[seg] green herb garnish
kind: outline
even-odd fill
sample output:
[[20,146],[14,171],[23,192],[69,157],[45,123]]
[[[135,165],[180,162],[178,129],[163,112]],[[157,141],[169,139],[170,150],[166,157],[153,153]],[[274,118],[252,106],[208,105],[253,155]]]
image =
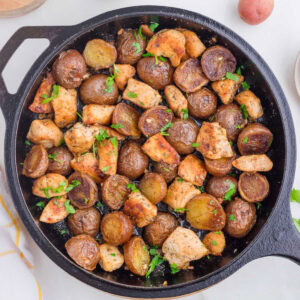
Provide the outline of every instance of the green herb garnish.
[[229,215],[229,220],[231,221],[235,221],[236,219],[234,215],[232,214]]
[[82,120],[83,119],[82,115],[78,112],[76,112],[76,115]]
[[113,90],[114,78],[115,80],[116,75],[111,75],[107,77],[106,80],[106,85],[108,87],[103,90],[107,93],[111,93]]
[[159,59],[163,62],[167,61],[166,60],[163,56],[159,56]]
[[76,211],[74,207],[70,204],[70,200],[66,200],[64,203],[65,208],[67,212],[67,213],[72,214],[74,214]]
[[145,276],[147,277],[145,278],[149,278],[150,274],[153,272],[156,267],[157,266],[164,262],[166,260],[158,253],[157,253],[155,249],[150,249],[150,252],[148,252],[152,255],[154,255],[154,254],[151,254],[151,250],[155,250],[155,254],[155,255],[151,261],[149,267],[149,268]]
[[213,233],[220,235],[222,233],[220,231],[216,231]]
[[240,108],[243,114],[245,120],[246,119],[247,119],[249,115],[247,111],[246,107],[243,103]]
[[173,263],[175,264],[171,264],[170,266],[171,274],[175,274],[175,273],[179,272],[179,270],[177,264]]
[[142,26],[140,26],[138,30],[138,34],[141,38],[141,39],[145,40],[146,38],[142,33]]
[[40,103],[44,104],[48,103],[54,99],[58,97],[59,93],[59,85],[53,85],[51,97],[47,97],[49,96],[47,94],[43,94],[42,97],[44,100]]
[[117,255],[114,253],[109,254],[114,257]]
[[40,208],[44,208],[45,207],[45,203],[42,201],[40,201],[36,203],[36,206]]
[[141,52],[141,47],[139,43],[138,42],[134,42],[133,44],[132,42],[132,46],[136,48],[136,52],[137,54]]
[[188,109],[181,109],[181,112],[185,113],[183,115],[183,119],[186,119],[184,120],[188,119],[189,115],[188,113]]
[[86,204],[88,204],[89,200],[88,198],[84,198],[85,205]]
[[236,125],[235,128],[237,129],[241,129],[241,125]]
[[62,229],[61,231],[60,229],[60,234],[62,235],[66,235],[67,234],[67,230],[66,229]]
[[115,63],[113,66],[114,70],[115,75],[116,73],[115,79],[117,76],[117,75],[120,71],[121,70],[117,67],[116,67]]
[[165,167],[162,169],[167,172],[169,171],[169,169]]
[[138,96],[139,95],[133,92],[131,92],[129,91],[127,95],[128,97],[133,98],[137,98]]
[[106,166],[102,168],[101,171],[103,172],[107,172],[110,168],[110,166]]
[[53,160],[61,164],[63,164],[62,161],[58,160],[56,157],[58,153],[56,152],[53,153],[55,154],[48,154],[48,158]]
[[184,180],[181,178],[180,178],[175,179],[179,182],[183,182]]
[[217,215],[217,211],[216,208],[213,212],[214,215]]
[[66,182],[65,181],[61,181],[59,184],[59,187],[55,188],[52,189],[52,192],[58,194],[56,193],[61,193],[64,189],[66,185]]
[[175,208],[174,211],[177,212],[181,212],[190,211],[188,209],[184,208]]
[[158,23],[151,23],[149,26],[150,29],[153,33],[155,30],[159,25]]
[[203,185],[201,186],[195,186],[197,189],[201,191],[201,193],[202,193],[206,192],[204,190],[204,186]]
[[245,81],[243,83],[242,81],[242,86],[243,90],[249,90],[250,89],[250,85]]
[[224,196],[224,200],[227,201],[231,201],[231,197],[234,195],[235,191],[236,191],[235,186],[231,181],[228,189]]
[[238,67],[237,71],[236,69],[236,74],[240,76],[241,76],[242,72],[241,74],[241,67]]
[[173,124],[172,123],[168,123],[160,129],[160,133],[164,136],[168,136],[169,134],[165,132],[168,128],[171,128]]
[[214,240],[212,240],[212,245],[217,245],[217,242]]
[[245,137],[242,142],[243,143],[247,143],[248,141],[248,137]]
[[95,138],[99,144],[106,139],[110,137],[109,136],[107,132],[107,130],[100,129],[99,133],[96,136],[95,134]]
[[23,166],[24,166],[24,162],[21,162],[20,165]]
[[124,128],[124,125],[120,123],[116,123],[118,124],[112,124],[110,127],[114,129],[117,129]]
[[294,188],[293,187],[291,194],[290,200],[291,202],[295,202],[300,203],[300,190],[298,190]]
[[27,146],[31,146],[31,142],[27,140],[26,139],[25,143]]
[[239,80],[238,76],[235,75],[235,74],[228,72],[227,71],[225,77],[228,79],[232,80],[236,82]]
[[259,202],[255,204],[257,205],[256,206],[256,207],[258,211],[261,207],[263,205]]
[[81,184],[81,182],[77,180],[74,180],[71,182],[72,183],[68,185],[65,190],[67,193],[74,189],[76,187]]
[[100,209],[101,207],[102,209],[103,205],[99,200],[96,204],[96,207]]
[[51,198],[50,197],[49,192],[49,190],[52,190],[52,187],[46,187],[39,190],[43,191],[47,199]]
[[133,192],[139,192],[139,188],[138,190],[136,186],[134,183],[129,183],[126,185],[127,189],[129,189]]
[[199,147],[200,145],[200,143],[192,143],[192,147]]
[[173,111],[171,109],[167,109],[166,111],[167,113],[171,113]]

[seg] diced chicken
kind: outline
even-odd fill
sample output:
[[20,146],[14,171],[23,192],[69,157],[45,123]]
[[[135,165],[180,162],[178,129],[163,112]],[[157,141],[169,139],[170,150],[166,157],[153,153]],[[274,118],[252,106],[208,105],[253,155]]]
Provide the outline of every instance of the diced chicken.
[[116,137],[117,140],[120,141],[124,140],[125,138],[126,137],[115,130],[109,127],[97,124],[93,125],[96,126],[98,129],[98,133],[101,130],[106,131],[109,136],[112,137]]
[[226,104],[233,102],[234,97],[241,84],[244,80],[244,77],[237,74],[233,74],[239,79],[236,81],[229,79],[220,80],[212,82],[211,86],[212,88],[217,94],[220,98],[223,103]]
[[164,254],[164,258],[168,261],[170,265],[175,264],[178,269],[184,269],[188,267],[190,262],[194,260],[198,260],[205,256],[209,254],[208,250],[204,245],[199,238],[196,233],[189,229],[181,227],[177,227],[166,240],[163,244],[162,249]]
[[164,202],[174,209],[180,209],[185,208],[186,204],[193,198],[196,196],[201,194],[201,192],[196,188],[195,188],[193,184],[182,179],[178,177],[177,177],[169,187],[168,189],[166,198],[162,201]]
[[144,24],[141,25],[142,34],[148,37],[152,37],[154,34],[154,33],[150,28],[148,25]]
[[184,113],[188,108],[188,104],[187,100],[179,89],[174,85],[168,85],[167,87],[166,85],[164,92],[169,106],[176,115],[182,119],[183,119],[184,115]]
[[64,203],[65,203],[66,199],[65,197],[61,197],[60,199],[54,199],[50,200],[43,210],[43,211],[40,217],[40,222],[47,223],[51,224],[56,223],[61,221],[67,217],[68,213],[66,210]]
[[119,251],[118,247],[110,245],[106,243],[99,245],[99,249],[100,257],[99,263],[102,269],[107,272],[113,272],[113,271],[118,269],[122,266],[124,262],[124,258],[123,254]]
[[151,137],[146,141],[142,147],[142,150],[153,160],[157,162],[164,162],[168,164],[174,165],[178,165],[180,161],[180,156],[176,151],[166,140],[161,134],[162,133],[157,133]]
[[201,186],[206,177],[207,173],[204,163],[198,158],[195,155],[191,154],[189,156],[188,154],[180,164],[178,168],[178,175],[188,182],[190,182],[195,185]]
[[124,210],[124,213],[132,217],[137,227],[142,227],[146,226],[152,222],[154,222],[153,221],[157,214],[157,207],[151,202],[139,191],[131,192],[128,198],[125,202],[123,212]]
[[103,174],[108,175],[115,175],[117,170],[118,152],[118,143],[117,139],[113,137],[114,138],[107,139],[101,142],[98,146],[99,166],[99,168]]
[[234,99],[241,105],[245,105],[245,106],[250,117],[254,120],[255,120],[263,115],[263,110],[260,99],[252,92],[250,90],[246,90],[236,95]]
[[196,149],[201,152],[204,157],[211,159],[218,159],[226,157],[233,157],[233,152],[229,142],[227,138],[226,131],[225,129],[221,127],[219,123],[215,122],[212,123],[204,122],[203,123],[198,134],[196,142],[200,144]]
[[128,80],[128,84],[126,88],[123,93],[123,99],[128,100],[141,107],[145,109],[147,109],[158,105],[158,104],[162,102],[162,98],[158,91],[154,89],[146,83],[131,78]]
[[83,107],[82,118],[83,123],[87,125],[99,124],[104,125],[109,125],[111,122],[113,112],[116,106],[112,105],[104,105],[90,104]]
[[59,92],[58,96],[51,101],[53,109],[55,114],[55,118],[54,120],[56,124],[59,128],[62,128],[75,123],[77,118],[76,114],[77,110],[77,91],[74,89],[66,89],[61,86],[59,86]]
[[134,67],[128,64],[115,64],[114,67],[115,82],[120,90],[124,90],[124,89],[127,84],[129,79],[133,77],[135,75],[136,71]]
[[43,119],[45,120],[34,120],[31,124],[27,135],[27,139],[33,143],[36,144],[40,144],[44,146],[46,148],[51,148],[55,146],[59,146],[62,143],[63,139],[63,133],[55,124],[52,120],[48,119]]
[[234,160],[232,164],[234,167],[244,172],[266,172],[270,171],[273,167],[273,163],[267,155],[263,154],[257,154],[255,155],[250,155],[242,156]]

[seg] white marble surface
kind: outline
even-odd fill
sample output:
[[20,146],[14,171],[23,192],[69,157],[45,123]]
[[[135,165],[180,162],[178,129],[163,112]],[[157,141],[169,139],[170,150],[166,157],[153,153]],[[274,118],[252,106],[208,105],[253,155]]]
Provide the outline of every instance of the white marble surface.
[[[300,5],[300,0],[275,0],[275,9],[271,17],[264,24],[252,27],[240,21],[236,8],[238,0],[187,0],[183,1],[175,0],[168,0],[164,2],[156,0],[149,1],[95,0],[48,0],[43,6],[28,15],[15,19],[0,19],[0,49],[18,28],[29,25],[73,25],[106,11],[122,7],[147,4],[156,5],[160,4],[192,10],[208,16],[224,24],[243,37],[259,52],[269,65],[280,82],[288,100],[294,118],[299,150],[300,132],[300,118],[300,100],[296,92],[293,78],[295,60],[300,48],[300,21],[299,17]],[[189,300],[195,299],[216,300],[262,299],[283,300],[299,299],[300,289],[300,267],[283,258],[267,257],[250,263],[221,283],[205,291],[185,298]],[[108,295],[88,286],[73,278],[59,268],[31,241],[31,247],[35,261],[35,273],[40,283],[44,300],[70,299],[75,300],[87,299],[94,300],[103,298],[108,299],[118,299],[118,297]],[[34,57],[39,54],[37,47],[27,47],[26,60],[22,59],[12,67],[5,74],[11,90],[15,90],[23,75],[28,69]],[[292,203],[292,211],[294,216],[300,219],[300,205]],[[300,188],[300,164],[298,159],[295,186]],[[0,141],[3,146],[3,136],[4,128],[3,117],[1,114],[1,137]],[[1,155],[3,158],[3,151],[1,147]]]

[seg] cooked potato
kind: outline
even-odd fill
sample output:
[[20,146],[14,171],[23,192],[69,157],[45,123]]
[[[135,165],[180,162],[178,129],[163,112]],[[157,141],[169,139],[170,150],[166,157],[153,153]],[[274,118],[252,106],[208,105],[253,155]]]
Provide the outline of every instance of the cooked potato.
[[176,151],[164,138],[161,134],[162,133],[157,133],[151,137],[146,141],[142,147],[142,150],[153,160],[158,162],[162,161],[168,164],[174,164],[178,165],[180,161],[180,157],[178,153]]
[[97,124],[95,125],[98,129],[98,132],[102,130],[102,132],[105,132],[106,131],[109,136],[110,137],[114,137],[119,141],[121,141],[125,139],[125,136],[121,134],[115,130],[109,127]]
[[112,175],[116,174],[117,170],[118,156],[118,142],[116,138],[111,138],[103,141],[99,144],[98,145],[99,166],[99,168],[103,174],[108,175]]
[[145,227],[144,232],[144,239],[150,244],[148,245],[154,246],[161,247],[163,243],[171,233],[175,230],[179,223],[175,217],[169,213],[162,212],[158,212],[158,213],[154,221],[150,224]]
[[273,163],[270,159],[269,157],[264,154],[257,154],[255,155],[248,155],[242,156],[234,160],[232,163],[233,166],[238,169],[245,172],[266,172],[270,171],[273,167]]
[[52,89],[53,84],[55,83],[53,77],[51,73],[47,73],[46,77],[44,78],[35,95],[34,99],[32,103],[28,108],[30,110],[35,113],[43,114],[52,113],[53,111],[52,106],[50,102],[45,103],[41,103],[45,100],[42,96],[45,95],[48,97],[52,96],[51,95]]
[[108,243],[115,246],[121,245],[128,241],[132,235],[133,233],[133,224],[130,218],[122,212],[118,211],[110,213],[109,213],[105,215],[102,219],[101,226],[101,230],[103,237],[104,240]]
[[124,261],[124,257],[123,255],[116,246],[110,245],[106,243],[99,245],[99,249],[100,257],[99,263],[102,269],[107,272],[112,272],[118,269],[123,265]]
[[238,185],[239,192],[242,198],[248,201],[249,202],[259,202],[264,200],[267,196],[269,192],[269,183],[266,177],[258,173],[242,173],[239,178]]
[[116,49],[112,44],[105,41],[101,39],[93,39],[88,41],[83,52],[83,55],[87,65],[91,67],[96,70],[109,68],[111,66],[116,62],[117,57],[117,53]]
[[179,165],[178,170],[178,175],[188,182],[190,182],[195,185],[202,186],[207,174],[204,163],[198,158],[195,155],[192,154],[188,155],[184,158]]
[[127,200],[125,201],[123,210],[125,214],[126,214],[133,218],[134,221],[137,227],[143,227],[149,224],[153,221],[157,214],[157,207],[151,202],[139,191],[135,191],[130,193]]
[[129,270],[133,273],[140,276],[145,276],[147,272],[149,265],[150,261],[150,257],[148,252],[147,247],[143,239],[137,236],[134,236],[123,246],[125,263]]
[[83,107],[82,118],[82,122],[87,125],[99,124],[104,125],[108,125],[111,123],[112,117],[115,107],[114,105],[106,105],[88,104],[90,105],[86,105]]
[[225,248],[226,244],[225,237],[222,231],[214,231],[216,232],[211,232],[206,235],[202,241],[204,245],[209,251],[210,254],[217,256],[221,256],[223,251]]
[[199,195],[195,197],[187,203],[186,208],[187,210],[186,215],[186,219],[194,228],[202,230],[218,231],[224,229],[226,216],[223,208],[216,198],[208,194],[202,193],[204,194]]
[[178,166],[176,165],[170,165],[163,162],[154,162],[153,165],[153,171],[162,175],[167,183],[169,183],[177,176],[177,172]]
[[198,189],[194,187],[194,185],[189,182],[185,181],[181,178],[177,177],[169,187],[167,191],[167,197],[162,201],[168,204],[168,205],[174,209],[181,209],[185,208],[188,202],[196,196],[201,194],[201,193]]
[[156,204],[160,202],[166,195],[167,191],[167,185],[163,176],[157,173],[147,172],[142,179],[139,184],[139,188],[143,195],[154,204]]
[[100,258],[99,246],[95,239],[88,235],[83,234],[73,237],[66,242],[65,247],[68,254],[76,263],[85,269],[91,271],[95,269]]
[[208,173],[209,173],[214,176],[224,176],[228,174],[232,168],[232,161],[235,159],[236,155],[234,152],[234,156],[230,158],[224,158],[213,160],[209,159],[204,157],[205,166]]
[[124,89],[127,84],[129,79],[135,76],[136,71],[134,67],[128,64],[115,64],[114,67],[115,82],[120,90],[124,90]]
[[66,199],[65,197],[61,197],[60,199],[51,199],[47,204],[43,210],[41,215],[39,219],[40,221],[41,222],[51,224],[56,223],[61,221],[67,217],[68,213],[66,210],[64,203],[65,203]]
[[188,108],[188,104],[187,100],[179,89],[174,85],[169,85],[165,87],[164,92],[165,95],[168,103],[170,107],[175,114],[182,119],[183,119],[184,115],[184,113]]
[[49,164],[47,171],[48,172],[53,173],[57,173],[63,175],[69,175],[72,169],[71,166],[71,161],[73,157],[72,153],[64,146],[59,146],[61,147],[54,147],[48,150]]
[[250,90],[247,90],[243,91],[237,95],[236,95],[234,99],[241,105],[245,105],[247,111],[251,119],[255,120],[259,118],[263,115],[263,110],[260,99],[252,92]]
[[178,31],[174,29],[166,29],[160,31],[153,36],[148,43],[146,50],[152,54],[156,56],[162,56],[167,57],[170,59],[172,66],[177,67],[180,63],[181,58],[185,55],[185,38],[183,34]]
[[127,86],[123,93],[123,99],[128,100],[137,105],[145,109],[147,109],[155,106],[162,102],[162,98],[158,91],[154,89],[150,86],[143,82],[130,78],[128,82]]
[[178,269],[184,269],[188,268],[190,262],[194,260],[198,260],[210,253],[209,252],[200,240],[196,233],[189,229],[181,227],[177,227],[165,241],[162,246],[162,250],[164,254],[164,258],[168,261],[170,265],[175,264]]
[[51,173],[47,173],[49,174],[44,175],[39,178],[34,180],[32,189],[32,193],[37,196],[39,197],[46,198],[51,198],[55,196],[62,196],[66,194],[65,188],[67,188],[68,184],[68,183],[67,179],[63,176],[59,174]]
[[204,157],[211,159],[219,159],[225,157],[233,157],[233,151],[227,139],[226,130],[220,126],[218,122],[209,123],[204,121],[198,134],[196,142],[200,145],[196,149],[201,152]]
[[45,120],[33,120],[31,124],[28,132],[26,138],[31,142],[35,144],[40,144],[44,146],[46,148],[51,148],[55,146],[59,146],[63,139],[63,133],[55,124],[52,120],[48,119],[43,119]]
[[40,177],[45,174],[48,168],[49,162],[47,150],[41,145],[34,145],[26,156],[23,167],[22,174],[28,177],[32,178],[36,178]]
[[228,104],[232,102],[235,95],[241,84],[244,80],[244,76],[240,75],[234,73],[234,77],[235,76],[237,80],[228,79],[220,80],[213,82],[212,82],[211,86],[213,90],[217,93],[221,100],[224,104]]

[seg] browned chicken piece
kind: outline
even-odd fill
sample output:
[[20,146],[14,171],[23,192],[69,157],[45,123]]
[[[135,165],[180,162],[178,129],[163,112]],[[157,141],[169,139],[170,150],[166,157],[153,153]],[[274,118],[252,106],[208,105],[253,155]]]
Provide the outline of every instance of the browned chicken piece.
[[154,222],[153,221],[157,214],[157,207],[151,202],[139,191],[135,191],[130,193],[128,198],[129,199],[125,201],[123,212],[124,210],[124,213],[132,217],[137,227],[142,227],[146,226],[152,222]]
[[142,34],[148,37],[152,37],[154,34],[154,32],[150,29],[149,25],[143,24],[141,26]]
[[44,208],[39,220],[40,220],[40,222],[51,224],[59,222],[66,218],[68,214],[68,212],[67,212],[64,204],[67,199],[64,197],[62,197],[58,199],[51,199]]
[[51,95],[52,89],[52,85],[55,83],[51,73],[47,73],[47,75],[43,80],[37,91],[33,101],[31,105],[28,107],[32,112],[41,114],[52,113],[53,109],[50,102],[46,103],[41,103],[46,99],[42,96],[50,97]]
[[259,154],[255,155],[248,155],[242,156],[234,160],[232,164],[234,167],[242,171],[247,172],[266,172],[270,171],[273,167],[273,163],[267,155],[263,154]]
[[251,118],[251,119],[255,120],[263,115],[263,110],[260,99],[252,92],[250,90],[246,90],[244,91],[243,91],[237,95],[236,95],[234,99],[241,105],[245,105],[246,108],[248,113]]
[[195,188],[193,184],[182,179],[178,177],[177,177],[169,187],[167,193],[167,195],[163,201],[164,202],[174,209],[183,209],[189,201],[197,195],[199,195],[202,193],[196,188]]
[[188,154],[180,164],[178,168],[178,175],[181,177],[185,180],[195,185],[202,186],[204,180],[205,180],[207,173],[204,163],[198,158],[195,155],[191,154],[189,156]]
[[99,124],[104,125],[108,125],[111,123],[113,111],[114,111],[115,107],[114,105],[104,105],[90,104],[83,107],[82,118],[83,123],[87,125]]
[[223,103],[226,104],[233,102],[234,97],[241,84],[244,80],[244,77],[240,75],[240,76],[237,74],[233,74],[237,77],[237,81],[229,79],[226,79],[212,82],[211,86],[213,90],[217,93]]
[[196,149],[201,152],[204,157],[211,159],[219,159],[225,157],[233,157],[233,152],[229,142],[227,138],[226,131],[224,128],[222,128],[218,122],[214,122],[210,123],[204,121],[201,127],[196,141],[200,145]]
[[128,80],[134,76],[136,72],[135,68],[129,64],[115,64],[114,67],[115,82],[120,90],[124,90],[124,89],[128,82]]
[[75,123],[77,118],[76,114],[77,110],[77,91],[74,89],[66,89],[61,86],[59,86],[59,92],[58,96],[51,101],[53,109],[55,114],[55,118],[54,120],[56,124],[59,128],[63,128],[67,126]]
[[113,137],[114,138],[107,139],[101,142],[98,146],[99,166],[99,168],[103,174],[108,175],[112,175],[116,174],[117,169],[118,153],[118,143],[117,139]]
[[68,180],[63,176],[59,174],[53,173],[49,173],[47,174],[42,176],[34,181],[32,189],[32,193],[38,197],[47,198],[49,199],[56,196],[62,196],[66,194],[67,193],[65,190],[68,185]]
[[165,95],[169,106],[172,110],[179,118],[183,119],[185,111],[187,111],[188,107],[188,103],[187,100],[180,90],[174,85],[169,85],[165,87],[164,92]]
[[158,91],[154,89],[146,83],[131,78],[128,80],[128,84],[126,88],[123,93],[123,99],[128,100],[141,107],[145,109],[147,109],[155,106],[162,102],[162,98]]
[[151,137],[146,141],[142,147],[142,150],[153,160],[157,162],[164,162],[168,164],[174,165],[178,165],[180,161],[180,157],[178,153],[176,151],[166,140],[161,134],[162,133],[157,133]]
[[107,133],[110,137],[114,137],[119,141],[121,141],[125,139],[125,136],[121,134],[115,130],[109,127],[97,124],[93,125],[98,128],[98,133],[101,130],[108,132]]
[[52,120],[48,119],[43,119],[45,120],[34,120],[31,124],[29,130],[27,134],[27,139],[33,143],[36,144],[40,144],[44,146],[46,148],[51,148],[55,146],[59,146],[62,143],[63,139],[63,133],[55,124]]
[[99,248],[100,258],[99,263],[102,269],[107,272],[112,272],[118,269],[122,266],[124,262],[124,258],[123,254],[119,251],[118,247],[104,243],[99,246]]
[[221,256],[223,251],[224,251],[226,244],[225,236],[224,235],[222,231],[216,231],[214,232],[210,232],[206,235],[202,241],[205,246],[209,251],[210,254],[217,256]]
[[148,43],[146,50],[152,54],[156,56],[162,56],[167,57],[170,59],[172,66],[177,67],[180,63],[181,59],[185,53],[185,39],[184,35],[180,32],[174,29],[166,29],[160,31],[153,36]]
[[178,269],[186,269],[191,261],[198,260],[205,256],[209,254],[209,252],[203,244],[199,238],[196,233],[189,229],[181,227],[177,227],[166,240],[163,244],[162,249],[164,254],[164,258],[169,261],[169,265],[176,264]]

